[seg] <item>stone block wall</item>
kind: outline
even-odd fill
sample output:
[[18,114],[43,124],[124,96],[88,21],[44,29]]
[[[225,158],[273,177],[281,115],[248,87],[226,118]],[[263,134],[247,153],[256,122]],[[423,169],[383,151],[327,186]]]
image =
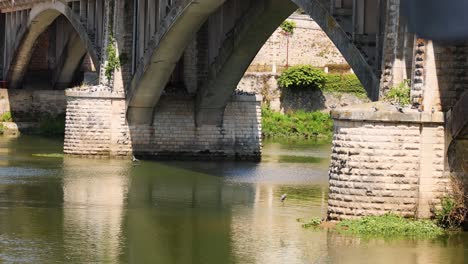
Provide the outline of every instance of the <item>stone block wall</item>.
[[129,140],[129,132],[125,120],[125,98],[113,94],[109,92],[67,91],[67,100],[66,121],[64,147],[64,154],[94,157],[117,157],[121,156],[126,157],[131,155],[131,143]]
[[139,125],[130,127],[133,150],[136,155],[158,158],[220,158],[250,160],[259,160],[261,153],[261,116],[260,99],[254,96],[244,95],[233,96],[226,108],[222,127],[205,125],[196,127],[194,117],[195,101],[194,97],[177,95],[179,96],[162,96],[156,108],[152,125]]
[[445,170],[445,138],[442,113],[433,114],[413,112],[400,115],[391,110],[375,112],[369,108],[336,110],[332,113],[335,123],[331,164],[329,174],[330,183],[328,217],[335,220],[352,218],[369,215],[379,215],[391,212],[408,217],[428,218],[431,214],[431,208],[440,203],[440,197],[447,193],[448,189],[449,177]]
[[0,115],[6,112],[11,112],[16,122],[17,121],[34,121],[46,114],[54,116],[65,114],[66,104],[66,99],[64,91],[52,90],[16,90],[0,89]]
[[[293,35],[289,37],[289,65],[309,64],[318,67],[322,67],[327,64],[347,64],[347,62],[329,38],[316,22],[310,19],[309,15],[302,15],[294,14],[287,19],[297,23]],[[253,60],[251,65],[286,65],[287,43],[287,37],[279,27],[267,41]]]
[[438,87],[438,93],[434,98],[436,105],[440,104],[437,108],[447,112],[457,101],[460,98],[464,91],[468,90],[466,84],[468,81],[468,42],[464,43],[459,43],[456,45],[451,45],[439,43],[434,43],[434,50],[435,64],[437,75],[437,84],[429,84],[430,87]]
[[350,105],[360,104],[369,102],[369,99],[361,98],[349,93],[339,93],[305,90],[280,89],[278,86],[277,79],[280,74],[264,73],[257,73],[247,72],[238,84],[237,89],[239,91],[258,94],[262,96],[264,104],[276,111],[284,112],[301,110],[306,111],[315,111],[329,109],[340,106],[342,107]]
[[222,127],[214,126],[206,126],[196,127],[195,122],[195,98],[189,95],[163,96],[156,107],[152,124],[140,125],[127,125],[126,116],[125,97],[105,91],[75,91],[71,90],[67,92],[67,105],[64,150],[66,154],[95,157],[129,157],[133,152],[136,156],[148,158],[195,159],[207,159],[218,158],[222,159],[259,160],[261,153],[261,117],[260,98],[248,95],[241,95],[233,96],[226,108]]

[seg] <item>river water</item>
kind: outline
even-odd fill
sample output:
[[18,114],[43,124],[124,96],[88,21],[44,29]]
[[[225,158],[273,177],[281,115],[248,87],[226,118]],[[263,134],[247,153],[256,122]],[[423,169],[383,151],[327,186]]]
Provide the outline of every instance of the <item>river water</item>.
[[[316,231],[302,228],[297,218],[323,217],[326,213],[327,173],[331,146],[293,143],[264,143],[264,160],[260,163],[210,162],[161,162],[143,161],[136,165],[124,160],[94,160],[42,155],[62,152],[61,140],[22,136],[18,138],[0,137],[0,263],[260,263],[468,263],[468,237],[463,233],[436,240],[396,240],[390,241],[366,240],[340,235],[332,231]],[[278,198],[285,192],[289,195],[283,205]]]

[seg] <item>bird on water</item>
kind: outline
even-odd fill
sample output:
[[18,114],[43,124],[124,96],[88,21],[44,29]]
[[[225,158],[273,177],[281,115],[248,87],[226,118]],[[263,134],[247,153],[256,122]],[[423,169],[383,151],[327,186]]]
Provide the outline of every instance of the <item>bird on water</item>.
[[285,192],[282,196],[281,194],[280,201],[284,204],[285,199],[286,201],[287,195]]
[[136,163],[140,161],[141,160],[137,159],[133,154],[132,157],[132,162]]

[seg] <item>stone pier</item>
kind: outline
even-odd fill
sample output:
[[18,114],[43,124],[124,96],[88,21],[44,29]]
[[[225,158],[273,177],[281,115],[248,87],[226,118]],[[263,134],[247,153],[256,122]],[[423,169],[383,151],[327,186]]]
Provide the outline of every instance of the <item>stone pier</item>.
[[[449,186],[449,178],[444,158],[446,149],[444,127],[444,115],[440,112],[420,112],[408,108],[402,113],[398,112],[395,106],[384,103],[372,103],[333,111],[332,116],[335,122],[332,157],[329,175],[330,185],[328,215],[329,219],[338,220],[370,215],[379,215],[391,212],[408,217],[428,218],[431,214],[431,208],[439,204],[441,197],[447,193]],[[377,105],[378,111],[372,109],[372,105]]]
[[226,108],[222,126],[210,125],[195,126],[195,97],[188,95],[164,95],[155,109],[153,120],[151,124],[127,124],[125,97],[100,88],[100,85],[82,90],[70,90],[66,91],[67,101],[65,139],[64,148],[65,154],[93,157],[127,157],[133,154],[140,157],[159,159],[213,159],[246,160],[258,161],[261,157],[261,98],[254,95],[233,95]]
[[81,90],[70,90],[66,91],[67,100],[66,119],[64,149],[64,154],[93,157],[126,157],[131,156],[132,152],[129,129],[126,123],[125,113],[125,97],[120,94],[113,93],[101,86],[96,86]]

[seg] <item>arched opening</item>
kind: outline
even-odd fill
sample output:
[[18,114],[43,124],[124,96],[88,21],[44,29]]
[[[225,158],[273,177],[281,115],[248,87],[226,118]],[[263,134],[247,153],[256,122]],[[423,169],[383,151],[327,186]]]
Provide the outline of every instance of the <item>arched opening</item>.
[[[369,56],[372,52],[364,52],[370,46],[376,46],[377,34],[370,34],[375,28],[370,28],[361,32],[348,32],[340,26],[343,22],[339,22],[330,14],[328,6],[320,1],[277,1],[273,0],[261,2],[258,6],[250,8],[250,12],[246,12],[235,24],[233,28],[227,30],[221,25],[215,23],[214,30],[226,31],[225,35],[218,35],[217,42],[212,49],[219,50],[218,55],[209,58],[209,76],[197,93],[197,124],[222,124],[223,113],[228,100],[253,59],[260,49],[277,27],[299,7],[314,20],[332,41],[350,65],[364,86],[370,98],[377,99],[379,81],[376,76],[381,67],[374,56]],[[360,15],[368,18],[367,24],[375,23],[375,16],[369,16],[376,7],[370,6],[366,14]],[[362,41],[357,40],[360,35],[374,39],[374,43],[364,45]]]
[[91,58],[79,36],[68,21],[65,16],[60,15],[54,21],[46,30],[39,35],[33,46],[33,50],[22,81],[20,89],[49,90],[61,90],[72,87],[81,85],[85,80],[85,76],[97,75],[96,68]]
[[[164,27],[156,35],[154,47],[148,49],[148,56],[142,56],[148,63],[142,63],[137,68],[134,78],[127,94],[128,111],[127,116],[130,125],[138,131],[140,125],[152,132],[150,142],[158,142],[157,138],[170,134],[171,142],[177,142],[177,151],[184,149],[188,153],[198,152],[209,153],[210,145],[193,143],[202,140],[203,133],[213,133],[212,138],[220,138],[212,149],[227,149],[245,140],[244,146],[259,146],[260,125],[257,116],[258,106],[248,102],[257,99],[243,98],[242,109],[232,103],[233,108],[228,106],[239,82],[262,46],[283,21],[299,8],[297,3],[291,1],[273,0],[254,1],[236,0],[226,2],[218,8],[213,8],[222,3],[211,4],[211,13],[206,9],[198,10],[199,6],[189,6],[180,13],[168,28]],[[316,19],[317,23],[326,33],[344,56],[369,92],[378,84],[374,69],[369,64],[364,56],[325,6],[318,0],[310,4],[300,2],[304,10],[314,8],[306,13]],[[182,83],[188,95],[183,98],[160,97],[169,82],[171,76],[179,76],[178,82]],[[168,149],[174,147],[164,144],[151,144],[151,147],[141,148],[145,143],[133,142],[134,149],[142,149],[142,156],[163,151],[170,153]],[[238,117],[245,116],[245,127],[250,131],[243,134],[236,134],[236,129],[243,129]],[[172,130],[186,131],[187,135],[181,137]],[[248,142],[247,136],[242,136],[251,133],[256,142]],[[259,157],[260,149],[252,149],[253,156]],[[233,155],[243,151],[241,147],[233,148]]]
[[69,7],[60,2],[35,4],[31,10],[22,12],[30,16],[25,16],[18,31],[9,63],[6,76],[8,88],[1,91],[8,100],[8,106],[3,114],[10,117],[8,121],[13,121],[20,132],[48,135],[64,135],[66,100],[64,89],[79,85],[85,82],[91,83],[97,81],[97,57],[88,35],[82,24]]

